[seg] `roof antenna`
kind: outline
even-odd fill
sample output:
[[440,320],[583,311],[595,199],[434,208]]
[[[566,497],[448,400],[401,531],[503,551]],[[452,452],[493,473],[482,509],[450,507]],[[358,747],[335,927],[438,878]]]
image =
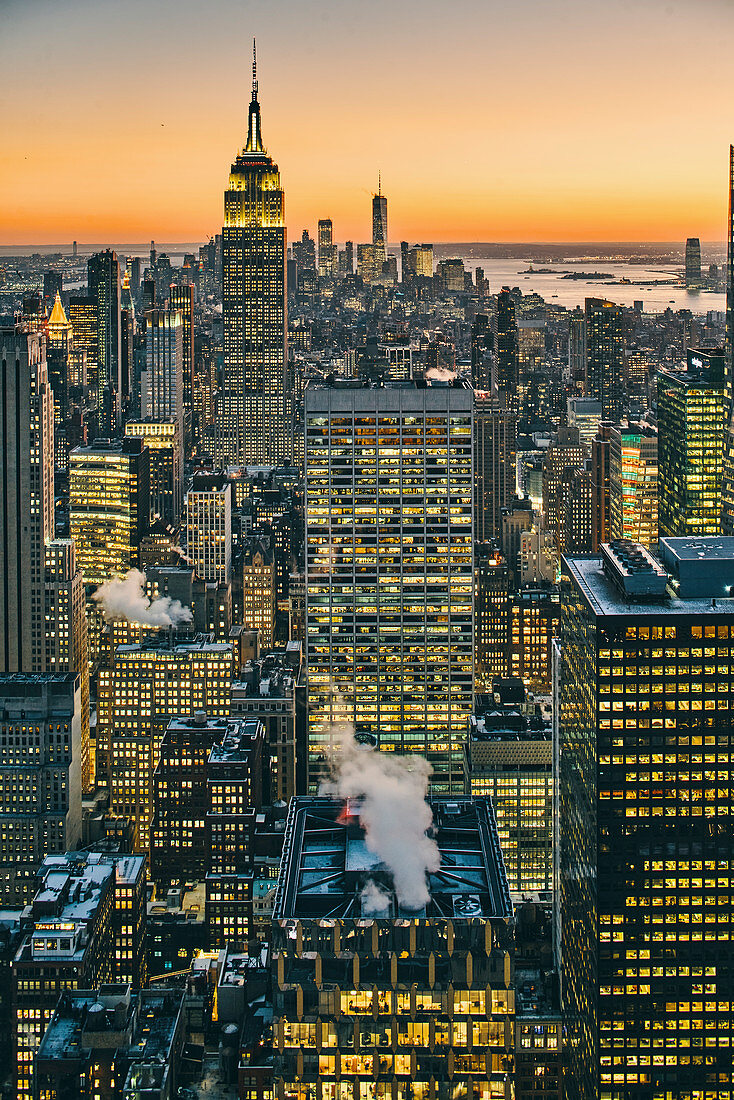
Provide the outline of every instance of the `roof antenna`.
[[257,80],[257,68],[256,45],[256,39],[253,37],[253,65],[252,69],[253,75],[252,91],[253,95],[253,100],[257,100],[258,85]]
[[378,172],[378,197],[381,196],[381,173],[379,169]]

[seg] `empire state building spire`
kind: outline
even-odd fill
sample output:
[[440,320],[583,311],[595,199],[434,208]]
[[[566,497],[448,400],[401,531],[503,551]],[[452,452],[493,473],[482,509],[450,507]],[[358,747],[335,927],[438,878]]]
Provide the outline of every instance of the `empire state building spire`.
[[287,342],[285,197],[278,168],[262,143],[255,48],[253,43],[253,76],[247,142],[231,166],[228,185],[224,195],[224,220],[222,234],[223,367],[216,422],[215,452],[219,465],[283,465],[291,461],[293,444],[291,427],[293,406],[288,369]]
[[262,142],[260,110],[258,99],[257,65],[256,50],[256,40],[253,38],[253,67],[252,98],[249,106],[248,135],[245,152],[265,154],[265,150]]

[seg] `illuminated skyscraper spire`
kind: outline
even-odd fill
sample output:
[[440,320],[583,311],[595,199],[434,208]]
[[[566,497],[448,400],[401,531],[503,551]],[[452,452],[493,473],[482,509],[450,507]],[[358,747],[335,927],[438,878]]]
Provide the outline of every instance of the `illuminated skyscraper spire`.
[[256,41],[253,37],[253,65],[252,98],[249,106],[248,135],[245,151],[251,153],[260,153],[264,155],[265,151],[262,141],[261,129],[260,106],[258,100],[257,64],[256,49]]
[[291,458],[292,442],[290,428],[292,405],[288,380],[286,291],[285,286],[286,254],[285,198],[277,166],[266,152],[261,137],[255,45],[253,41],[252,98],[250,102],[247,144],[232,164],[224,201],[223,250],[223,382],[218,405],[216,453],[219,464],[281,465]]
[[382,248],[383,255],[382,258],[384,261],[388,242],[387,231],[387,198],[381,194],[381,171],[378,171],[378,193],[373,195],[372,209],[373,225],[373,244]]

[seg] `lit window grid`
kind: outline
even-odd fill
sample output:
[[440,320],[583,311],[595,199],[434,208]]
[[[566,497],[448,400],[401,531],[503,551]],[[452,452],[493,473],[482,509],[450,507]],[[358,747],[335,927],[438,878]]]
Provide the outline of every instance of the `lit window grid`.
[[[471,417],[429,414],[379,415],[379,422],[371,415],[310,417],[307,429],[307,497],[308,653],[311,712],[310,783],[321,769],[324,741],[329,739],[324,720],[339,720],[342,703],[332,697],[332,684],[344,699],[344,715],[353,717],[358,732],[379,733],[381,749],[403,752],[420,751],[433,763],[435,790],[457,790],[461,781],[461,747],[472,689],[472,485]],[[353,615],[344,614],[344,605],[354,603]]]
[[152,817],[152,784],[159,757],[159,743],[168,721],[174,716],[193,715],[196,710],[205,710],[210,717],[228,717],[231,684],[233,673],[233,655],[229,648],[220,646],[207,653],[205,649],[193,654],[154,653],[137,650],[131,654],[117,655],[112,670],[100,676],[98,740],[104,745],[109,743],[110,801],[112,810],[119,815],[132,817],[137,822],[139,850],[147,851]]
[[495,811],[498,833],[511,891],[546,891],[552,889],[553,779],[550,766],[535,770],[520,767],[500,766],[497,770],[480,766],[473,766],[470,779],[470,793],[473,797],[490,796]]
[[[656,1082],[672,1067],[678,1087],[699,1088],[705,1069],[705,1050],[730,1049],[734,1036],[729,962],[734,935],[730,901],[734,876],[731,845],[707,844],[708,823],[724,820],[731,812],[729,782],[732,738],[728,715],[734,690],[734,623],[725,616],[633,617],[615,629],[597,633],[582,601],[571,592],[566,607],[562,709],[563,730],[560,817],[567,825],[562,843],[561,900],[565,991],[575,1031],[570,1037],[572,1054],[571,1087],[590,1088],[597,1077],[601,1097],[622,1098],[630,1089]],[[716,1096],[729,1093],[734,1082],[730,1068],[717,1078]],[[592,878],[568,872],[581,861],[593,867],[598,858],[599,870]],[[696,835],[700,833],[700,851],[687,850],[683,838]],[[661,842],[643,849],[635,838],[639,833]],[[600,841],[598,856],[593,846],[597,830]],[[622,852],[621,874],[614,872]]]
[[692,385],[669,374],[661,374],[658,381],[659,471],[660,500],[659,505],[660,536],[707,536],[720,534],[721,493],[724,452],[724,430],[725,420],[723,387]]

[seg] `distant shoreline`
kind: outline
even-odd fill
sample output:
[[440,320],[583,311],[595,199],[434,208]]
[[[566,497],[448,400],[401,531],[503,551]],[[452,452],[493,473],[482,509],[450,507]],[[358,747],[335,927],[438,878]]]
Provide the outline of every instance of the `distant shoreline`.
[[[536,264],[563,259],[574,260],[592,259],[597,260],[639,262],[653,258],[658,262],[678,263],[684,260],[685,241],[667,242],[594,241],[586,242],[433,242],[435,259],[450,258],[458,253],[476,259],[519,259],[529,263]],[[45,255],[60,253],[65,256],[72,256],[72,242],[29,245],[0,245],[0,258],[27,257],[34,254]],[[125,255],[148,256],[151,241],[137,242],[94,242],[78,241],[78,255],[88,255],[110,247]],[[196,254],[207,238],[198,241],[178,242],[155,241],[156,250],[173,256],[191,252]],[[706,253],[726,252],[726,241],[704,242],[701,249]],[[388,246],[391,253],[400,254],[400,242],[393,242]],[[295,239],[291,229],[289,240]]]

